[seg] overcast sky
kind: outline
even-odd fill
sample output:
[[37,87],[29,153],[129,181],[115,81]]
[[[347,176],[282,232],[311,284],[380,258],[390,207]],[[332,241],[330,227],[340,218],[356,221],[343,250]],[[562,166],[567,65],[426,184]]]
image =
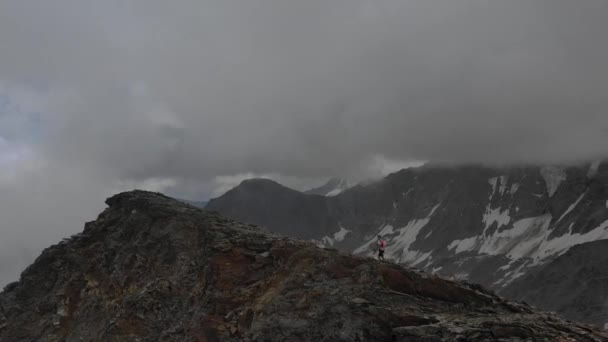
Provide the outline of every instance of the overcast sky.
[[380,175],[419,160],[496,163],[567,163],[606,157],[608,142],[608,0],[431,0],[427,1],[311,0],[242,1],[80,0],[2,0],[0,8],[0,284],[16,279],[20,271],[46,246],[80,230],[104,208],[103,199],[115,192],[138,187],[200,200],[215,196],[246,177],[265,175],[302,189],[335,174],[356,178]]

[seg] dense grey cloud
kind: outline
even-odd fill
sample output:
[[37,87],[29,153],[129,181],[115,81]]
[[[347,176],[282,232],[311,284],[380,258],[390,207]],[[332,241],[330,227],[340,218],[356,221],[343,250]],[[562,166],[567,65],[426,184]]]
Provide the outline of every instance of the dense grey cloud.
[[[608,154],[608,87],[607,2],[603,0],[490,1],[470,0],[396,1],[336,0],[332,1],[135,1],[113,0],[90,2],[72,0],[40,1],[9,0],[0,2],[0,165],[0,212],[3,255],[5,236],[13,236],[11,245],[36,250],[61,236],[80,230],[83,220],[102,208],[101,198],[112,191],[137,186],[156,189],[191,198],[209,197],[244,175],[270,175],[300,187],[333,174],[359,178],[382,173],[378,162],[393,165],[412,160],[499,163],[564,163],[604,157]],[[31,190],[45,188],[32,200]]]

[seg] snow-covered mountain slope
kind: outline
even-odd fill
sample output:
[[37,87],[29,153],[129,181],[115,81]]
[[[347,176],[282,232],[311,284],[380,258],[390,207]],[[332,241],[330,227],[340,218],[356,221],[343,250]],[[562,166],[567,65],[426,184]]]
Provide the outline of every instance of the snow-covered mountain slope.
[[[451,168],[430,165],[400,171],[372,184],[355,186],[336,196],[330,197],[303,195],[309,201],[318,202],[317,211],[308,210],[310,204],[294,204],[289,215],[280,207],[267,206],[260,209],[256,202],[269,201],[262,193],[250,194],[248,198],[233,198],[215,206],[214,201],[208,205],[230,217],[236,203],[242,207],[255,207],[260,210],[239,211],[239,219],[259,224],[259,217],[272,217],[273,213],[282,217],[281,222],[266,221],[265,225],[270,229],[296,236],[314,239],[325,246],[348,250],[359,255],[375,256],[375,237],[380,234],[388,241],[385,257],[394,261],[450,277],[467,279],[493,288],[499,291],[523,276],[537,271],[576,245],[608,238],[608,163],[595,163],[576,167],[529,167],[496,169],[474,166]],[[301,224],[306,215],[319,215],[326,224],[321,227]]]
[[608,329],[608,307],[605,303],[608,295],[608,240],[599,240],[574,246],[565,253],[535,271],[523,276],[507,286],[503,291],[504,295],[517,300],[523,300],[530,304],[549,310],[559,312],[568,319],[586,321]]
[[321,186],[308,190],[303,193],[307,194],[311,194],[325,196],[335,196],[341,193],[350,187],[348,180],[344,178],[331,178],[326,183]]
[[[393,178],[412,178],[414,182],[400,198],[393,199],[395,212],[389,215],[383,224],[370,232],[371,240],[378,233],[383,235],[394,248],[387,249],[387,256],[395,261],[449,275],[478,281],[499,289],[526,273],[529,269],[542,265],[565,252],[574,245],[608,238],[608,212],[606,205],[608,184],[603,178],[608,172],[605,165],[596,178],[587,178],[588,168],[529,168],[502,170],[471,169],[445,170],[418,170],[417,174],[394,175]],[[353,252],[371,255],[373,251],[365,248],[367,241]],[[389,178],[387,184],[398,182]]]

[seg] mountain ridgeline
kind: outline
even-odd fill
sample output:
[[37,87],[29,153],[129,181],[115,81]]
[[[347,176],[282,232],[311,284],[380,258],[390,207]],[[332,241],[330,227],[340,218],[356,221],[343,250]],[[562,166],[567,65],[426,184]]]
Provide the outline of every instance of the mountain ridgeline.
[[[594,243],[608,238],[608,162],[569,167],[524,167],[499,169],[476,166],[448,167],[430,165],[402,170],[372,184],[355,186],[330,197],[303,194],[268,180],[249,180],[209,203],[206,208],[243,221],[261,225],[272,231],[316,241],[320,246],[333,247],[364,256],[373,256],[376,236],[380,233],[388,242],[386,257],[393,261],[440,275],[480,283],[516,299],[524,299],[538,306],[558,311],[568,318],[604,325],[608,320],[608,307],[602,304],[608,300],[608,277],[608,267],[595,259],[608,257],[608,249],[601,249]],[[545,291],[542,296],[532,295],[546,286],[539,280],[544,271],[552,275],[552,285],[561,291]],[[597,249],[595,253],[583,253],[588,248]],[[581,295],[589,305],[580,305]],[[577,281],[571,281],[572,274],[577,274]],[[577,255],[578,262],[569,261]],[[581,261],[584,255],[591,259]],[[572,295],[562,295],[570,290]]]
[[523,303],[510,302],[476,285],[451,281],[396,265],[318,247],[314,243],[270,234],[254,226],[237,222],[159,194],[140,191],[117,194],[107,200],[108,207],[95,221],[87,223],[83,232],[46,249],[22,274],[19,281],[8,285],[0,295],[0,342],[107,341],[183,341],[190,342],[243,341],[542,341],[581,341],[596,342],[608,340],[607,333],[586,325],[566,321],[552,314],[537,311]]

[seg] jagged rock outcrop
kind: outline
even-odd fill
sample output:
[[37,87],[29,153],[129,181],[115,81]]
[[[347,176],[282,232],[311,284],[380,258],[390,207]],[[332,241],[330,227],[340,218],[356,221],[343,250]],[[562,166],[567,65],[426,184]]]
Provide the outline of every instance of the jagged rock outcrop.
[[[431,165],[399,171],[373,184],[355,186],[336,196],[319,198],[298,193],[299,198],[308,201],[306,206],[298,205],[299,200],[285,192],[281,198],[291,197],[291,218],[283,211],[280,224],[273,221],[274,205],[266,206],[262,204],[271,201],[265,193],[241,186],[209,203],[208,207],[230,217],[237,217],[242,221],[259,223],[274,231],[280,229],[282,233],[316,240],[319,244],[369,256],[373,255],[376,235],[381,234],[388,242],[386,255],[391,260],[445,276],[477,282],[500,291],[526,274],[531,274],[566,252],[573,246],[597,240],[608,239],[608,162],[566,167],[516,167],[499,169],[476,166],[447,167]],[[311,227],[299,219],[306,215],[319,215],[328,224]],[[321,210],[304,212],[304,207],[312,209],[311,201],[319,201]],[[608,293],[598,295],[596,305],[603,304],[608,298]],[[606,321],[591,320],[602,327]],[[249,180],[261,186],[257,180]]]
[[290,240],[153,193],[135,191],[117,195],[107,200],[109,207],[93,222],[87,223],[83,232],[45,250],[37,260],[24,271],[19,282],[9,284],[0,295],[0,341],[28,341],[434,341],[607,341],[608,335],[587,326],[565,321],[551,314],[538,312],[523,304],[509,302],[475,285],[444,280],[432,275],[423,274],[392,264],[344,254],[335,250],[318,248],[309,242]]

